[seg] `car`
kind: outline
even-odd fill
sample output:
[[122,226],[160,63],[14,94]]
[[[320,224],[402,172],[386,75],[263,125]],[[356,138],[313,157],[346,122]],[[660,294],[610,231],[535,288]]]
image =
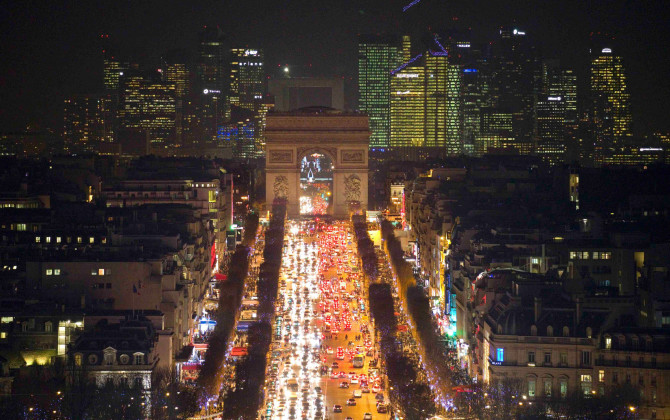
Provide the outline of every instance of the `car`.
[[334,351],[333,351],[332,347],[329,346],[327,349],[327,354],[333,354]]
[[333,407],[333,412],[336,413],[341,413],[342,411],[342,406],[338,404],[335,404]]
[[378,392],[375,396],[375,399],[378,401],[384,401],[384,397],[383,394],[379,393]]
[[339,367],[339,366],[338,362],[332,362],[331,368],[334,369],[338,369]]
[[365,386],[363,387],[361,387],[361,392],[364,393],[370,393],[370,391],[369,387]]
[[387,412],[387,408],[386,404],[382,403],[378,403],[380,404],[377,404],[377,412],[380,413],[385,413]]
[[340,381],[339,387],[342,388],[349,388],[349,383],[346,381],[342,381],[341,383]]
[[353,384],[358,384],[359,381],[358,378],[354,377],[350,379],[350,383]]
[[362,398],[362,391],[360,389],[353,391],[353,397],[358,398]]
[[353,418],[349,416],[345,417],[345,420],[353,420]]
[[356,400],[353,398],[349,398],[351,399],[348,399],[346,404],[349,406],[355,406],[356,404]]
[[367,412],[364,415],[363,420],[372,420],[372,418],[373,418],[371,413]]

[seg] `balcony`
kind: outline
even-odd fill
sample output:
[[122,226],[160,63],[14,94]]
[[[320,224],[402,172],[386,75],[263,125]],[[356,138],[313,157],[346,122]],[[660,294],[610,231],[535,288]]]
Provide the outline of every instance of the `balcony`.
[[628,368],[660,369],[667,370],[665,369],[670,369],[670,363],[653,363],[646,361],[641,363],[638,361],[632,361],[629,365],[624,361],[618,360],[606,359],[600,358],[595,359],[595,366],[611,367]]

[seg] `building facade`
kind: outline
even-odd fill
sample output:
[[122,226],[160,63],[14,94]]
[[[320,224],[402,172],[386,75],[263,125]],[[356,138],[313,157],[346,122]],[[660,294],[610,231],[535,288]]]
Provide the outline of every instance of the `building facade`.
[[391,71],[400,65],[400,40],[394,37],[384,37],[368,35],[359,37],[358,50],[358,81],[359,103],[358,109],[367,114],[370,119],[370,128],[371,132],[370,147],[375,148],[379,147],[384,148],[390,146],[390,111]]

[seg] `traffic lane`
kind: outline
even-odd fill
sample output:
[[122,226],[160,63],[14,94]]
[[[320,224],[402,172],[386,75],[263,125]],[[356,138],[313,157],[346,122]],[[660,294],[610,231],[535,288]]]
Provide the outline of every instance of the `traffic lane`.
[[[381,414],[376,413],[376,401],[373,393],[363,394],[363,398],[354,398],[353,395],[353,390],[358,388],[355,384],[347,389],[339,388],[338,385],[340,380],[328,379],[328,392],[331,396],[333,402],[326,405],[328,413],[328,418],[339,418],[343,419],[349,416],[356,420],[361,420],[366,412],[371,413],[375,419],[389,418]],[[338,404],[342,406],[342,413],[333,413],[333,404]],[[353,398],[356,400],[356,406],[347,406],[346,403],[349,398]]]
[[[359,384],[351,384],[348,375],[349,372],[354,372],[358,375],[369,372],[369,362],[370,358],[365,357],[365,364],[363,368],[353,368],[353,363],[346,360],[337,360],[336,355],[336,351],[338,346],[346,347],[347,341],[353,341],[355,346],[359,345],[364,346],[363,340],[345,340],[342,334],[342,338],[332,339],[328,338],[324,340],[324,346],[330,346],[333,350],[333,354],[326,354],[326,365],[330,367],[333,362],[337,362],[339,367],[335,371],[343,371],[347,374],[347,378],[331,379],[329,375],[322,378],[328,383],[321,386],[323,387],[326,400],[326,406],[332,409],[333,404],[339,404],[344,406],[349,398],[353,398],[353,391],[360,388]],[[356,398],[357,406],[365,407],[360,411],[361,419],[365,412],[376,413],[376,405],[375,394],[371,392],[369,393],[363,393],[363,398]],[[350,383],[350,388],[339,388],[339,384],[344,380]],[[356,407],[346,407],[352,410]]]

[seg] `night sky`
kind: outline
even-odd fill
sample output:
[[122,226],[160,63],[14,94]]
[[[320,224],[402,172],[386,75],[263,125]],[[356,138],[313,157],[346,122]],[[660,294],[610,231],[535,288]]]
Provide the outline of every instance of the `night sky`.
[[[634,129],[637,134],[670,130],[667,101],[670,90],[670,60],[666,57],[670,38],[670,9],[667,0],[468,0],[462,1],[422,0],[403,14],[402,9],[411,0],[344,0],[322,1],[294,0],[181,0],[167,1],[145,0],[88,0],[60,1],[6,0],[0,3],[0,132],[20,130],[30,123],[60,131],[63,98],[70,93],[93,93],[102,89],[101,33],[108,33],[123,55],[144,66],[158,68],[161,53],[174,48],[197,49],[197,31],[204,25],[217,25],[227,34],[229,46],[245,45],[264,48],[269,71],[284,63],[314,76],[344,76],[350,93],[355,89],[357,33],[391,32],[413,34],[416,40],[429,29],[435,31],[457,27],[471,27],[475,42],[493,40],[500,25],[514,25],[535,39],[545,58],[559,57],[565,65],[574,67],[580,79],[580,96],[587,85],[589,35],[591,31],[608,31],[617,37],[615,49],[625,58],[633,107]],[[351,93],[346,104],[355,107],[355,99]]]

